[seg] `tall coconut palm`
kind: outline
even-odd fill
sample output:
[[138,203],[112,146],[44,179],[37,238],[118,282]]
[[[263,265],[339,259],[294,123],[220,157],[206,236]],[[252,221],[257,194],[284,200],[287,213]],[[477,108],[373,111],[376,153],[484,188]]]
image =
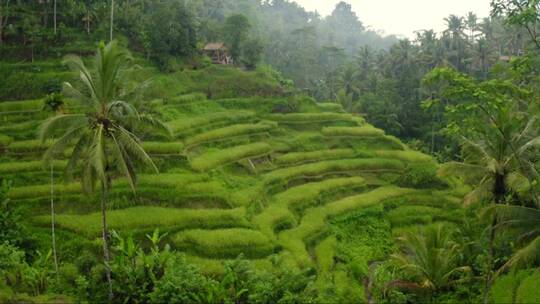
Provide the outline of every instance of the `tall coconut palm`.
[[84,190],[90,192],[94,191],[96,184],[100,185],[101,193],[102,236],[104,261],[106,266],[106,274],[109,285],[109,294],[112,300],[112,284],[109,263],[110,258],[108,241],[109,237],[106,217],[107,195],[111,185],[112,173],[117,172],[123,174],[135,192],[136,176],[136,165],[142,165],[157,173],[157,168],[142,147],[139,140],[134,133],[136,124],[140,125],[149,122],[157,125],[156,121],[145,115],[138,112],[134,105],[125,101],[129,96],[123,81],[123,74],[130,61],[131,57],[127,51],[121,48],[114,41],[106,45],[101,42],[94,60],[94,72],[90,71],[78,56],[66,56],[65,63],[80,75],[80,79],[84,88],[79,90],[69,83],[64,83],[64,94],[73,98],[85,109],[85,113],[77,114],[64,114],[56,116],[48,120],[41,126],[40,137],[43,141],[52,138],[56,141],[46,152],[43,158],[47,161],[53,158],[56,153],[66,150],[69,146],[73,146],[73,151],[66,167],[67,178],[72,177],[75,168],[80,168],[82,185]]

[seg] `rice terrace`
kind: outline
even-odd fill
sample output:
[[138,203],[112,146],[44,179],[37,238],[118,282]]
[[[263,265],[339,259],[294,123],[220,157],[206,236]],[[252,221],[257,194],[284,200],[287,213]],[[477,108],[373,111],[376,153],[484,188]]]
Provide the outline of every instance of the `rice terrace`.
[[363,23],[354,8],[361,1],[332,2],[332,9],[305,1],[211,0],[16,1],[0,0],[0,303],[536,303],[540,303],[540,107],[539,96],[540,64],[540,3],[530,0],[485,0],[486,16],[451,14],[441,22],[445,29],[414,32],[414,36],[378,31]]

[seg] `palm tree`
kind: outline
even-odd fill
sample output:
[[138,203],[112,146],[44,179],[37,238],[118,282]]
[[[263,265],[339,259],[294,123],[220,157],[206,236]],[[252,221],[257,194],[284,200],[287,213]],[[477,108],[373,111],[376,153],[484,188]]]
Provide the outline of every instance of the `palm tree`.
[[106,275],[109,286],[109,295],[112,301],[112,283],[109,262],[110,258],[108,241],[109,237],[106,218],[107,196],[111,184],[112,172],[119,172],[125,176],[131,187],[135,192],[136,174],[135,167],[140,164],[157,172],[157,168],[142,147],[138,138],[134,133],[136,124],[152,123],[156,125],[157,121],[143,114],[139,114],[134,105],[126,102],[124,98],[129,98],[129,94],[124,91],[126,87],[122,84],[123,74],[131,60],[130,54],[125,50],[121,48],[113,41],[106,45],[101,42],[94,60],[95,72],[91,72],[78,56],[67,56],[64,62],[80,75],[80,79],[84,85],[84,90],[78,90],[69,83],[64,83],[64,94],[72,97],[85,108],[85,114],[64,114],[56,116],[44,122],[40,129],[40,137],[42,141],[56,137],[54,144],[45,152],[44,161],[50,161],[58,151],[65,151],[68,146],[73,146],[73,151],[66,167],[66,174],[68,178],[72,177],[75,168],[80,166],[83,189],[88,192],[93,192],[97,183],[101,186],[101,205],[103,252],[106,269]]
[[402,271],[413,279],[410,281],[393,281],[389,285],[424,291],[431,295],[438,291],[452,287],[454,285],[467,279],[467,277],[463,278],[463,274],[470,272],[470,267],[460,265],[460,247],[452,240],[453,234],[451,230],[443,225],[439,224],[434,226],[429,227],[419,233],[409,233],[397,239],[400,246],[400,253],[391,255],[391,258]]
[[[476,185],[474,189],[466,198],[466,203],[478,201],[494,201],[494,207],[503,205],[510,195],[518,195],[523,200],[534,201],[538,207],[538,198],[533,180],[538,180],[539,175],[534,162],[535,152],[532,148],[540,144],[540,137],[536,117],[532,116],[527,120],[522,119],[523,113],[517,110],[515,104],[509,103],[508,105],[498,108],[496,113],[493,113],[482,106],[479,106],[487,117],[486,130],[478,140],[463,138],[464,143],[463,150],[465,158],[463,163],[456,162],[445,165],[441,172],[443,174],[453,173],[463,176]],[[494,254],[494,244],[497,228],[500,224],[498,216],[492,216],[489,230],[489,258],[487,264],[487,271],[483,302],[487,303],[489,290],[494,278],[492,273]]]
[[472,12],[469,12],[466,17],[466,25],[469,31],[469,38],[471,43],[474,42],[475,38],[475,34],[478,29],[478,18],[476,14]]
[[111,0],[111,5],[110,22],[110,41],[113,41],[113,35],[114,17],[114,0]]
[[501,230],[507,230],[514,234],[518,235],[516,244],[519,248],[505,264],[499,269],[498,274],[506,271],[512,268],[516,269],[521,268],[525,268],[531,264],[540,262],[540,210],[538,206],[533,207],[510,205],[494,205],[483,210],[482,216],[489,218],[496,217],[498,225],[494,229]]

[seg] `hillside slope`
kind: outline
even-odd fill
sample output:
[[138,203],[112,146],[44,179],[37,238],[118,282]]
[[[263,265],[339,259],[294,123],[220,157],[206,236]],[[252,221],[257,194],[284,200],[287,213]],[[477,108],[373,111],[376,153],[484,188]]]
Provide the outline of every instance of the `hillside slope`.
[[[145,94],[148,109],[163,119],[174,133],[173,138],[146,136],[143,144],[161,169],[159,175],[140,174],[138,192],[134,195],[122,177],[114,180],[108,213],[110,228],[125,234],[131,233],[141,237],[157,228],[168,233],[167,241],[208,272],[220,273],[220,262],[242,255],[262,267],[271,267],[275,261],[299,268],[313,268],[317,276],[317,288],[323,293],[336,293],[345,298],[364,298],[364,287],[361,282],[368,278],[371,262],[385,259],[393,247],[393,237],[416,227],[441,222],[456,223],[461,217],[460,199],[462,193],[436,176],[437,164],[431,157],[411,150],[397,139],[366,123],[363,117],[346,113],[338,104],[315,103],[312,99],[299,96],[284,96],[278,81],[265,75],[238,71],[231,68],[211,67],[203,70],[156,76],[156,82]],[[27,222],[45,234],[50,224],[50,170],[44,168],[39,159],[47,145],[34,140],[39,122],[51,114],[43,111],[43,101],[39,100],[0,101],[0,175],[12,181],[11,200],[31,211]],[[60,183],[53,185],[58,214],[56,220],[61,233],[71,238],[84,239],[91,243],[100,236],[100,215],[96,197],[81,194],[79,183]],[[67,162],[60,158],[53,166],[55,181],[61,181],[61,170]],[[137,79],[153,72],[145,70],[132,76]],[[77,111],[67,103],[67,111]]]

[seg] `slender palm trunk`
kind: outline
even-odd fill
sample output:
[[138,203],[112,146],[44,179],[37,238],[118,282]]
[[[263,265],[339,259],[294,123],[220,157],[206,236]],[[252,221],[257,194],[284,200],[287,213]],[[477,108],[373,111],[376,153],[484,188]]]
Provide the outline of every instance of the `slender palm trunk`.
[[50,191],[51,197],[51,228],[52,246],[53,256],[56,275],[58,278],[59,272],[59,270],[57,254],[56,242],[55,229],[55,215],[54,194],[54,168],[52,162],[51,164],[50,171],[51,183],[51,187]]
[[110,41],[114,40],[113,39],[113,34],[114,16],[114,0],[111,0],[111,8],[110,23],[111,21],[110,28]]
[[106,211],[107,191],[105,182],[102,182],[101,186],[102,188],[101,208],[102,216],[102,228],[103,248],[103,252],[105,265],[106,275],[109,291],[109,299],[112,303],[113,298],[112,281],[111,277],[110,260],[110,256],[108,240],[109,237],[108,232],[106,217]]
[[54,31],[54,35],[58,34],[57,33],[57,0],[54,0],[54,6],[53,19]]
[[486,265],[487,270],[484,289],[483,298],[483,304],[489,304],[489,294],[493,280],[493,271],[492,271],[494,260],[494,245],[496,233],[495,232],[495,228],[497,224],[497,219],[495,215],[490,226],[489,246],[487,266]]

